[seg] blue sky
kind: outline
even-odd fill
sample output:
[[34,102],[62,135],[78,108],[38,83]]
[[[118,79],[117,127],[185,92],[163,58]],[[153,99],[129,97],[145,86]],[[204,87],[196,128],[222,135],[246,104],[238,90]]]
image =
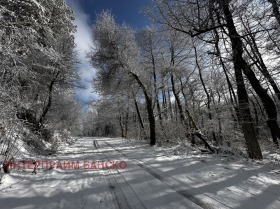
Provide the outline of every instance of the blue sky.
[[140,29],[145,27],[151,23],[148,18],[144,16],[143,12],[140,11],[152,4],[152,0],[67,0],[68,5],[71,7],[74,12],[75,16],[75,23],[77,26],[77,31],[75,35],[75,39],[78,55],[79,61],[78,68],[81,75],[81,84],[85,87],[82,89],[76,89],[77,98],[80,102],[85,103],[93,100],[99,97],[95,94],[91,84],[92,79],[95,75],[95,70],[91,67],[85,53],[91,49],[91,28],[94,23],[96,15],[103,10],[110,10],[115,17],[117,22],[121,24],[125,23],[136,29]]

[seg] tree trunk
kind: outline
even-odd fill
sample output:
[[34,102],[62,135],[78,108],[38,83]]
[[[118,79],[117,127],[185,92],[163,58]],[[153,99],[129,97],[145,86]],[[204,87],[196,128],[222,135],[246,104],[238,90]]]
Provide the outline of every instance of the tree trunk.
[[162,89],[161,93],[162,91],[162,105],[164,110],[163,113],[164,111],[164,116],[167,121],[168,119],[168,109],[166,96],[165,89]]
[[157,79],[155,62],[153,54],[153,52],[151,52],[152,61],[153,69],[153,79],[154,87],[155,101],[159,117],[160,123],[162,122],[161,108],[160,105],[158,95]]
[[[259,50],[259,48],[256,42],[255,38],[252,34],[252,31],[251,31],[248,26],[247,28],[243,20],[241,18],[244,27],[245,27],[248,34],[249,34],[247,39],[246,37],[245,39],[250,46],[251,48],[251,53],[245,48],[245,51],[246,49],[248,55],[250,56],[253,61],[256,59],[256,66],[268,81],[272,87],[278,99],[279,102],[280,100],[280,91],[276,83],[273,78],[270,74],[265,64],[261,54]],[[253,55],[251,55],[252,52]],[[253,56],[254,54],[254,58]]]
[[172,73],[170,74],[172,87],[173,94],[175,98],[175,102],[176,101],[179,112],[179,116],[182,124],[186,123],[185,122],[185,118],[183,109],[181,103],[178,93],[176,92],[174,80],[174,76]]
[[254,90],[260,98],[263,104],[266,111],[268,117],[267,124],[270,129],[273,140],[277,147],[279,147],[277,138],[280,138],[280,129],[277,120],[277,111],[276,106],[272,98],[268,94],[266,90],[262,87],[259,81],[256,77],[255,74],[248,63],[243,59],[243,44],[240,36],[238,33],[234,24],[233,18],[229,8],[229,3],[221,2],[224,11],[227,23],[227,27],[229,31],[229,35],[232,43],[233,54],[234,58],[234,62],[238,64],[239,67],[243,72],[246,76]]
[[172,123],[174,120],[174,116],[173,112],[174,112],[172,107],[171,96],[169,88],[169,83],[167,80],[167,97],[168,95],[167,99],[167,101],[168,99],[167,104],[169,108],[170,116]]
[[268,0],[269,3],[271,3],[273,12],[273,14],[275,17],[279,25],[280,25],[280,16],[279,7],[277,3],[277,0]]
[[262,159],[262,153],[258,142],[256,137],[254,128],[253,121],[249,107],[249,103],[248,96],[245,85],[242,73],[242,69],[245,73],[246,70],[244,64],[244,60],[242,56],[243,52],[242,46],[242,42],[239,35],[236,30],[231,12],[229,8],[229,1],[228,0],[220,2],[220,4],[224,13],[227,22],[227,26],[230,38],[233,55],[233,60],[236,79],[237,87],[237,91],[239,103],[239,108],[241,123],[242,128],[246,142],[248,150],[248,154],[251,159]]
[[131,74],[139,85],[143,92],[145,97],[146,103],[146,107],[148,115],[150,130],[150,145],[152,145],[152,146],[156,144],[156,135],[155,128],[156,124],[155,123],[155,119],[153,109],[152,99],[150,97],[146,89],[146,88],[138,76],[134,73],[130,71]]
[[47,104],[42,113],[39,119],[39,122],[38,126],[39,126],[38,128],[42,125],[43,121],[49,110],[52,104],[52,97],[53,87],[56,80],[59,74],[59,70],[55,75],[53,79],[50,84],[49,89],[48,96],[48,100]]
[[120,114],[119,118],[119,122],[121,130],[121,137],[124,138],[124,130],[122,122],[122,117]]
[[125,138],[127,138],[128,132],[129,117],[129,102],[130,98],[128,96],[127,106],[125,118]]
[[250,100],[253,106],[254,113],[255,117],[255,125],[256,123],[255,127],[256,135],[258,138],[259,134],[259,113],[256,106],[255,102],[252,100]]
[[139,108],[135,95],[133,93],[134,101],[134,102],[136,110],[137,115],[141,130],[143,131],[145,137],[145,131],[143,122]]

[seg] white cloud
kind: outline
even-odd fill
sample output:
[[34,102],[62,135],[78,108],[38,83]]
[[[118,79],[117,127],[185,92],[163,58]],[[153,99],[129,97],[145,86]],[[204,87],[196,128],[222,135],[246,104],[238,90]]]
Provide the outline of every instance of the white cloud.
[[91,27],[89,21],[89,15],[86,14],[75,0],[68,0],[67,2],[74,12],[75,16],[75,25],[77,25],[77,32],[75,33],[75,37],[76,49],[78,54],[79,62],[78,67],[81,77],[81,81],[80,83],[86,88],[84,89],[76,89],[77,98],[81,101],[83,102],[87,102],[92,100],[98,97],[98,95],[92,92],[94,91],[91,84],[92,79],[95,75],[95,69],[90,65],[89,60],[86,55],[90,50],[91,48]]

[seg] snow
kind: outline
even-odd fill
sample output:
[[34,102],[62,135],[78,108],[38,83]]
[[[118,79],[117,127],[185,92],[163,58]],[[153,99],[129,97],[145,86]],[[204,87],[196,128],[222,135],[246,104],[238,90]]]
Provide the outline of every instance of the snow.
[[[161,208],[165,209],[176,208],[214,208],[257,209],[280,209],[280,167],[279,162],[259,161],[253,161],[239,157],[220,155],[201,154],[188,147],[184,147],[190,151],[183,155],[183,146],[159,147],[151,147],[142,143],[125,139],[97,138],[81,138],[71,145],[61,144],[58,155],[45,157],[36,160],[66,161],[64,160],[80,161],[80,169],[40,169],[36,175],[31,175],[32,170],[14,170],[9,174],[5,174],[0,185],[0,208],[7,209],[17,208],[24,209],[31,208],[42,209],[63,208],[67,209],[106,208]],[[125,161],[128,166],[123,169],[84,169],[83,164],[85,160],[90,161]],[[94,140],[97,141],[99,149],[94,146]]]

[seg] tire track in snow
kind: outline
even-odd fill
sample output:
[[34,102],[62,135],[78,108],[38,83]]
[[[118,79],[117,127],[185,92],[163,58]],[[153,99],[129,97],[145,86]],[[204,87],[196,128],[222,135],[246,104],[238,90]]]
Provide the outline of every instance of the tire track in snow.
[[119,184],[115,178],[112,174],[108,172],[108,169],[107,171],[104,175],[106,183],[108,186],[113,198],[116,208],[123,209],[131,209],[133,208],[128,202],[127,198],[126,198],[124,193]]
[[[233,208],[229,206],[212,197],[205,194],[204,194],[197,189],[191,187],[171,176],[166,175],[165,173],[154,167],[138,159],[132,157],[124,153],[113,145],[107,142],[105,142],[107,145],[111,147],[122,155],[133,161],[140,167],[162,182],[169,186],[170,188],[184,197],[196,204],[204,209],[224,209]],[[202,198],[194,197],[199,194],[202,194],[203,199],[202,201]]]
[[[103,175],[105,179],[105,181],[109,188],[115,203],[115,207],[121,209],[147,209],[142,201],[136,193],[132,188],[127,182],[123,176],[122,176],[118,170],[117,169],[117,173],[113,173],[111,170],[107,169],[108,170],[103,170]],[[94,140],[94,145],[96,149],[100,148],[100,146],[96,140]],[[108,156],[103,152],[101,152],[105,159],[105,160],[109,160]],[[127,194],[130,194],[128,199]]]

